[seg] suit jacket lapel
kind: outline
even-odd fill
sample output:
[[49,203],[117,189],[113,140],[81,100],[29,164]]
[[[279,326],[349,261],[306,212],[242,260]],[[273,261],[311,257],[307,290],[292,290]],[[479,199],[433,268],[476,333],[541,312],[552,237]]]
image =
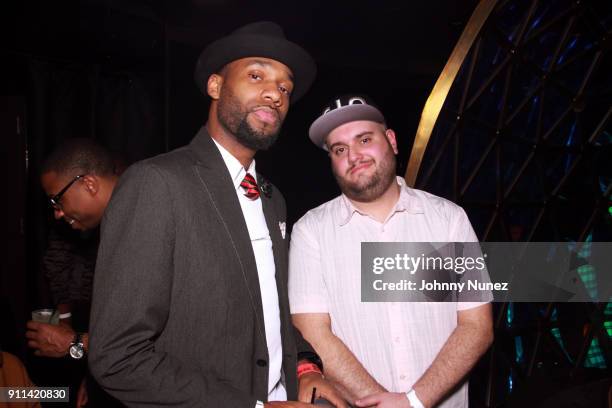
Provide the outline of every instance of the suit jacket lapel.
[[286,242],[282,236],[280,230],[280,221],[284,222],[285,220],[281,220],[279,216],[276,212],[271,198],[267,198],[263,193],[261,196],[264,215],[273,246],[273,251],[277,281],[280,275],[280,277],[286,278]]
[[229,243],[233,248],[241,266],[240,274],[250,293],[250,301],[258,321],[258,328],[265,341],[263,310],[256,263],[248,231],[236,193],[233,183],[220,153],[203,126],[190,145],[197,158],[195,167],[204,188],[209,195],[213,204],[213,209],[221,219],[229,238]]

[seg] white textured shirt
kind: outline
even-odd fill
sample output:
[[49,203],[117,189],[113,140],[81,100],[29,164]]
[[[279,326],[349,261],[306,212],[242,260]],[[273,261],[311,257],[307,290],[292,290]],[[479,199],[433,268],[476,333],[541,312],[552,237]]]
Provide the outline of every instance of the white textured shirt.
[[268,400],[273,401],[283,401],[287,399],[286,390],[281,382],[282,358],[282,349],[280,315],[277,286],[275,276],[275,266],[271,239],[263,211],[261,199],[251,200],[244,195],[245,191],[240,185],[247,172],[257,181],[254,159],[246,171],[241,163],[222,146],[213,139],[223,158],[233,182],[246,223],[249,234],[257,268],[263,309],[266,338],[269,358],[269,371]]
[[[397,181],[400,186],[400,197],[385,221],[381,223],[356,209],[346,196],[342,195],[308,212],[293,227],[290,249],[289,290],[291,313],[326,313],[330,315],[332,332],[344,342],[373,378],[389,391],[407,392],[431,364],[457,325],[457,311],[478,306],[483,303],[461,303],[361,302],[361,242],[476,242],[477,238],[463,209],[448,200],[406,186],[404,180],[398,176]],[[468,392],[467,381],[439,407],[468,407]]]

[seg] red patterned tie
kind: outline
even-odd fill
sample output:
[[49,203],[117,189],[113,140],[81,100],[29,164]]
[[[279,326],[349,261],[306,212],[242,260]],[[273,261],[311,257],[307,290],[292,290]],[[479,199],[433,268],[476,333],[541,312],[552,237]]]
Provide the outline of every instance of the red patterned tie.
[[245,176],[240,184],[246,191],[244,195],[248,198],[252,200],[256,200],[260,195],[259,189],[255,180],[253,176],[248,173],[247,172]]

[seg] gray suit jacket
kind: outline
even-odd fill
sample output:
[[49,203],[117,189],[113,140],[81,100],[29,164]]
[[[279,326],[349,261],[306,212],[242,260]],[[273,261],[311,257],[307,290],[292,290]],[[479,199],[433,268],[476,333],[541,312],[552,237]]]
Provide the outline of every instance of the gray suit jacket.
[[[257,400],[267,401],[268,359],[261,298],[255,260],[245,221],[230,176],[219,152],[203,127],[189,145],[134,165],[120,179],[104,216],[101,241],[96,268],[90,330],[89,364],[94,377],[111,394],[129,406],[230,407],[252,408]],[[286,218],[285,202],[279,191],[271,185],[271,197],[261,195],[263,208],[273,245],[279,299],[283,353],[283,369],[289,400],[297,396],[296,364],[297,351],[312,351],[290,322],[287,289],[287,240],[282,237],[279,226]]]

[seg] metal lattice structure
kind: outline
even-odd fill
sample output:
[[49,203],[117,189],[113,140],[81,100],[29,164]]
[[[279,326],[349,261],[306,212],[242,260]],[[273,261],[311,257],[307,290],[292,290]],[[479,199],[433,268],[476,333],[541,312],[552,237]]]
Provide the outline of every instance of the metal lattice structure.
[[[455,201],[466,209],[477,233],[482,241],[612,241],[612,1],[560,1],[502,1],[496,4],[465,60],[445,102],[426,149],[415,186]],[[512,400],[513,394],[549,368],[568,387],[576,384],[570,380],[586,369],[595,369],[595,377],[609,377],[612,366],[612,304],[563,305],[507,304],[496,310],[497,336],[489,364],[483,406],[501,406]],[[585,270],[581,277],[587,287],[594,276],[612,272]]]
[[[584,239],[590,226],[597,222],[597,215],[586,211],[580,229],[565,230],[543,225],[556,219],[547,217],[554,210],[563,211],[564,204],[571,200],[573,177],[595,160],[603,160],[610,151],[612,108],[610,50],[612,38],[610,4],[602,3],[604,10],[594,9],[591,4],[572,2],[535,2],[520,5],[510,2],[498,4],[468,56],[445,104],[427,149],[425,160],[416,185],[453,199],[470,209],[475,227],[483,240],[510,240],[510,225],[519,223],[528,227],[520,240],[533,240],[542,236],[546,240]],[[610,173],[607,180],[589,180],[591,191],[581,191],[583,202],[599,198],[602,205],[610,196]],[[601,183],[608,184],[603,192],[600,188]]]

